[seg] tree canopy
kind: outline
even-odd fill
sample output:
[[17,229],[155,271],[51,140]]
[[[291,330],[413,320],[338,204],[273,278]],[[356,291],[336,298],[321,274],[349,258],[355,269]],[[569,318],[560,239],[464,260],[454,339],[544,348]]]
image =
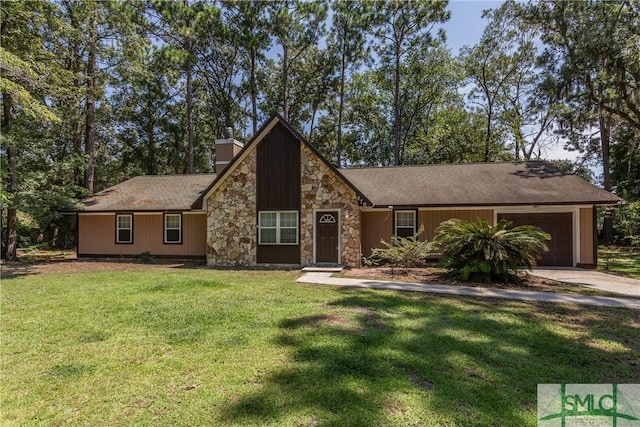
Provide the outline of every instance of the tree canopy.
[[[443,25],[452,16],[446,1],[411,0],[345,1],[277,0],[273,1],[205,0],[155,1],[32,0],[3,2],[0,12],[0,91],[2,95],[2,169],[3,252],[14,258],[19,237],[17,211],[28,213],[38,225],[40,237],[24,238],[24,245],[40,240],[63,245],[62,229],[68,226],[60,212],[88,194],[139,174],[207,173],[215,166],[215,141],[229,125],[240,139],[251,137],[260,122],[274,112],[280,112],[332,162],[342,167],[460,162],[479,162],[545,158],[547,147],[558,143],[581,154],[576,162],[565,163],[570,171],[603,170],[596,182],[633,202],[640,199],[640,0],[516,2],[509,0],[484,13],[489,22],[478,43],[456,54],[448,47]],[[604,229],[615,232],[608,216]]]

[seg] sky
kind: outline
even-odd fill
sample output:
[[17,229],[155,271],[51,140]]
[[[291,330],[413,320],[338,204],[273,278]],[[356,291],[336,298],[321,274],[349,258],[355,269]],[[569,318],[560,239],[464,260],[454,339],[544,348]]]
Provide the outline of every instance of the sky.
[[449,2],[448,9],[451,13],[451,17],[443,26],[446,32],[447,44],[454,55],[458,54],[460,48],[465,45],[472,46],[479,42],[482,33],[488,21],[480,17],[483,10],[497,8],[504,2],[497,0],[493,1],[479,0],[475,1],[471,0],[454,0]]

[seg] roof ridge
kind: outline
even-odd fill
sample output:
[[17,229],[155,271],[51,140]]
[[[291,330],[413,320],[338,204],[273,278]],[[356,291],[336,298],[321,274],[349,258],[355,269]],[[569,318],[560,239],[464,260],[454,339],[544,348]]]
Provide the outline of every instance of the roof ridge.
[[187,177],[200,176],[204,176],[217,175],[214,173],[195,173],[193,174],[161,174],[163,175],[158,174],[154,174],[138,175],[131,178],[130,179],[138,178],[151,177]]
[[465,166],[478,165],[482,166],[493,165],[500,165],[509,164],[513,165],[525,163],[545,163],[554,166],[549,160],[519,160],[517,161],[488,162],[450,163],[439,163],[416,165],[399,165],[377,166],[351,167],[341,168],[338,169],[342,171],[370,169],[392,169],[413,168],[424,167]]

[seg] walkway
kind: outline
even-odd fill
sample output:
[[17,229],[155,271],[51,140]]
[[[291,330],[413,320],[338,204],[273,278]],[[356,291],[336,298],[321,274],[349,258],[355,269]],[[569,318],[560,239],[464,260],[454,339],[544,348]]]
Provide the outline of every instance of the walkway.
[[535,301],[557,303],[568,303],[584,305],[614,307],[620,307],[640,310],[640,299],[605,297],[530,291],[510,290],[476,287],[442,285],[389,281],[367,280],[331,277],[332,272],[307,272],[296,280],[301,283],[364,288],[422,292],[451,295],[506,299],[521,301]]
[[535,267],[531,274],[541,277],[562,282],[574,284],[609,292],[617,293],[630,296],[640,297],[640,280],[613,275],[591,270],[587,270],[578,268],[541,268]]

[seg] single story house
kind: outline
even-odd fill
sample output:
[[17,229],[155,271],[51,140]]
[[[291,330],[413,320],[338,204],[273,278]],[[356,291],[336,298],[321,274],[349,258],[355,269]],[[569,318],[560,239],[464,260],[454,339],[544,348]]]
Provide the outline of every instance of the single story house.
[[412,236],[422,224],[426,228],[422,238],[432,239],[435,229],[442,221],[453,218],[472,220],[482,218],[493,224],[504,218],[519,224],[537,225],[552,235],[548,251],[538,264],[558,266],[593,266],[597,263],[596,240],[596,206],[622,203],[620,198],[596,187],[576,176],[565,173],[546,161],[337,169],[279,115],[273,115],[245,146],[229,136],[217,141],[217,175],[140,176],[111,187],[82,201],[82,208],[77,211],[77,252],[79,257],[135,257],[146,252],[155,257],[206,259],[208,266],[257,266],[335,264],[359,266],[363,256],[393,235]]

